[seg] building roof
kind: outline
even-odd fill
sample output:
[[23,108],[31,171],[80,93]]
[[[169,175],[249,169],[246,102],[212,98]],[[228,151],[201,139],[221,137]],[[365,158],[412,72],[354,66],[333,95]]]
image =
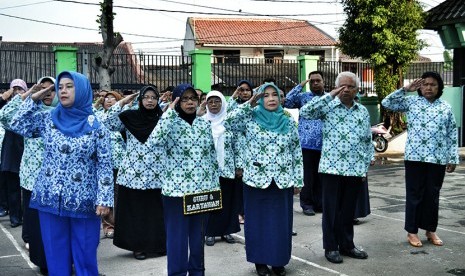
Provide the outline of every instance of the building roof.
[[463,0],[447,0],[435,7],[427,11],[427,16],[426,21],[425,28],[430,29],[436,29],[440,26],[444,25],[460,23],[465,23],[465,5]]
[[251,46],[264,45],[295,46],[334,46],[338,42],[324,32],[308,22],[303,20],[272,19],[252,18],[195,18],[189,17],[188,22],[194,33],[196,40],[196,44],[210,44]]
[[[81,52],[85,50],[89,53],[97,53],[103,49],[103,43],[99,42],[76,42],[72,43],[66,42],[20,42],[2,41],[0,44],[0,49],[3,50],[28,51],[41,52],[53,52],[53,48],[59,46],[73,47],[78,48],[78,52]],[[114,52],[114,54],[134,54],[134,52],[131,44],[127,42],[121,42],[117,47]]]

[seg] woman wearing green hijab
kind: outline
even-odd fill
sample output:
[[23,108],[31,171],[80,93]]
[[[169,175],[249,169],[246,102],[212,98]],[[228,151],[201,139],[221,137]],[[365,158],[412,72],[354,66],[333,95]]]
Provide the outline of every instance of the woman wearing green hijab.
[[279,88],[271,83],[265,83],[251,99],[228,114],[225,123],[226,130],[244,133],[246,142],[243,178],[244,186],[244,208],[246,219],[244,230],[246,241],[246,251],[247,261],[255,264],[258,275],[271,275],[270,266],[276,275],[286,275],[285,267],[290,260],[292,244],[293,194],[294,187],[302,187],[303,183],[302,155],[297,128],[294,121],[284,111],[280,103]]

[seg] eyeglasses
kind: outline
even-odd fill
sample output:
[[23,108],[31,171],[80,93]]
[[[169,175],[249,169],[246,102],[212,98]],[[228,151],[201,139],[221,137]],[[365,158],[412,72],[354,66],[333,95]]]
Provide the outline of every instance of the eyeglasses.
[[159,99],[155,96],[143,96],[142,99],[148,101],[149,100],[151,100],[154,101]]
[[223,102],[220,100],[209,100],[208,99],[207,104],[212,105],[214,104],[217,105],[221,104]]
[[107,101],[112,101],[117,99],[114,97],[105,97],[104,100]]
[[184,103],[185,103],[189,101],[198,102],[198,98],[196,97],[183,97],[179,100]]

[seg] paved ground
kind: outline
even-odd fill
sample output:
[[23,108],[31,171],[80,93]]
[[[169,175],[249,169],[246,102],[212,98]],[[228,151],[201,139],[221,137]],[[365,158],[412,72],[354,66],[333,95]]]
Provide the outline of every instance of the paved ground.
[[[465,275],[465,167],[463,163],[455,172],[447,175],[441,192],[439,226],[438,233],[445,243],[444,247],[437,247],[427,242],[423,232],[420,232],[424,246],[418,249],[411,247],[406,240],[406,234],[403,229],[404,221],[404,172],[402,163],[383,160],[383,164],[372,167],[369,173],[369,183],[372,213],[355,227],[355,238],[356,244],[366,250],[370,257],[366,260],[356,260],[345,257],[343,264],[331,264],[325,260],[322,245],[321,214],[311,217],[304,216],[301,212],[296,196],[294,207],[295,212],[294,223],[298,235],[293,239],[293,253],[291,261],[287,268],[288,275],[444,275]],[[99,260],[100,272],[108,276],[117,275],[166,275],[166,257],[153,258],[142,261],[135,260],[129,252],[117,248],[112,245],[112,240],[102,239],[99,249]],[[235,235],[238,243],[231,245],[219,241],[212,247],[205,247],[206,261],[206,275],[227,275],[250,276],[256,275],[252,264],[246,262],[243,235],[243,231]],[[15,275],[38,275],[38,270],[28,260],[21,238],[21,227],[12,229],[7,218],[0,218],[0,275],[6,276]]]

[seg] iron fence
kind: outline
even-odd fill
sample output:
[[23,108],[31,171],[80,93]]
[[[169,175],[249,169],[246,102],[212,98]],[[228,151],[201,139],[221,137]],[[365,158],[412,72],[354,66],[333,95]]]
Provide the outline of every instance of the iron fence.
[[[242,80],[249,80],[255,87],[261,85],[265,79],[273,78],[276,85],[285,91],[288,91],[299,83],[299,63],[295,60],[282,60],[258,58],[239,58],[237,63],[212,63],[212,83],[215,89],[220,90],[225,95],[230,96],[235,90],[238,83]],[[221,60],[214,56],[213,56],[212,60]]]
[[[318,70],[322,71],[325,82],[325,91],[331,91],[335,86],[335,81],[337,76],[340,72],[347,71],[355,73],[360,78],[360,93],[363,95],[372,96],[376,96],[375,82],[374,77],[374,70],[371,64],[364,62],[344,62],[338,61],[334,62],[330,61],[320,61],[318,64]],[[445,69],[444,62],[414,62],[404,71],[403,80],[404,83],[408,83],[414,79],[421,77],[422,74],[427,71],[436,71],[442,76],[445,85],[453,86],[453,73],[452,69],[448,70]]]
[[36,83],[43,76],[56,76],[55,67],[55,56],[54,52],[5,50],[0,50],[0,89],[4,90],[9,89],[9,83],[14,79],[21,78],[30,86]]

